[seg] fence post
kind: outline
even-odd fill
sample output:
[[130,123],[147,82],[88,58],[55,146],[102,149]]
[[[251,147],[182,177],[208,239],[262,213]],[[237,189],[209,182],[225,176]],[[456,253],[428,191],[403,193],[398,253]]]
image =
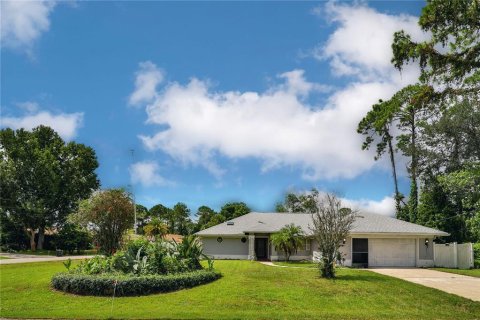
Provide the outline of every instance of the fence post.
[[474,263],[473,248],[473,243],[470,242],[469,245],[469,250],[468,254],[469,260],[469,268],[473,268],[474,267]]
[[455,269],[458,268],[458,257],[457,242],[454,242],[453,245],[453,257],[454,267]]

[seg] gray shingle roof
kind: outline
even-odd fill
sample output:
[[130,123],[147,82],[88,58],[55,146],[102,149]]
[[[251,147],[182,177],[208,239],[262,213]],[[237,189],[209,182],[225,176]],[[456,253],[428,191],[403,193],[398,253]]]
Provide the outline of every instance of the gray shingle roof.
[[[287,224],[293,223],[301,227],[304,232],[308,235],[312,234],[310,228],[312,225],[312,218],[311,214],[290,213],[264,213],[252,212],[243,216],[233,219],[233,225],[229,225],[225,222],[201,231],[196,234],[200,236],[211,236],[222,235],[226,236],[243,235],[246,233],[273,233],[278,231]],[[395,234],[416,235],[449,236],[448,233],[438,230],[407,222],[386,216],[369,213],[361,213],[356,220],[350,234],[375,233],[391,233]]]

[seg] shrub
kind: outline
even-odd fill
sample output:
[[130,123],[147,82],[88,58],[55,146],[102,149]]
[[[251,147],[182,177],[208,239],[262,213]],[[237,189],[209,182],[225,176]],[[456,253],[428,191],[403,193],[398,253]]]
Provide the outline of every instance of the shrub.
[[92,258],[86,259],[80,262],[80,264],[72,271],[77,274],[94,275],[115,272],[115,270],[112,266],[113,258],[99,256],[95,256]]
[[91,228],[95,241],[99,246],[100,251],[109,256],[114,254],[120,247],[122,239],[127,230],[133,226],[134,222],[134,216],[133,203],[129,194],[122,189],[108,189],[93,193],[89,199],[80,202],[78,210],[69,217],[69,221]]
[[51,283],[53,288],[70,293],[82,295],[112,296],[115,289],[115,296],[136,296],[167,292],[188,288],[211,282],[221,277],[220,273],[208,270],[201,270],[192,272],[169,275],[128,276],[122,275],[89,275],[70,273],[57,273],[52,279]]
[[480,243],[475,243],[473,244],[474,258],[474,268],[480,268]]
[[86,231],[81,229],[77,226],[73,224],[65,224],[56,237],[54,241],[57,249],[61,249],[72,253],[77,250],[77,254],[84,250],[91,248],[92,244],[92,239],[90,234]]

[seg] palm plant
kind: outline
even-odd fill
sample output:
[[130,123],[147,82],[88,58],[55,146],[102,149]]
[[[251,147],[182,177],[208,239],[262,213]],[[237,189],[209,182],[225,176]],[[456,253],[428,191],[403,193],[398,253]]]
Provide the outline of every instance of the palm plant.
[[303,230],[298,226],[296,226],[292,223],[282,228],[279,232],[272,235],[271,237],[271,241],[274,246],[276,251],[282,251],[285,257],[285,261],[289,261],[291,255],[297,252],[298,248],[302,245],[305,239]]
[[168,227],[161,219],[154,217],[145,227],[144,225],[144,230],[145,234],[149,237],[152,237],[156,239],[165,236],[168,232]]
[[205,258],[209,261],[209,258],[203,253],[203,249],[200,241],[198,237],[193,235],[189,235],[184,237],[182,242],[176,245],[176,248],[180,259],[184,259],[188,261],[188,265],[193,269],[201,269],[200,259]]

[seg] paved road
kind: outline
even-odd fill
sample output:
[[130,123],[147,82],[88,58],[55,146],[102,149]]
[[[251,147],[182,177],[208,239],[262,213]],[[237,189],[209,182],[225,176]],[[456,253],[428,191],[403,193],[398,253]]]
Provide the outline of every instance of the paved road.
[[0,265],[8,264],[29,263],[39,262],[58,261],[62,261],[70,259],[74,260],[90,258],[93,256],[88,256],[84,255],[80,256],[65,256],[61,257],[51,256],[47,256],[19,254],[1,253],[0,255],[10,259],[0,259]]
[[480,301],[480,278],[478,278],[426,269],[416,268],[371,268],[367,270],[402,279],[411,282],[438,289],[448,293],[454,294],[460,296],[476,301]]

